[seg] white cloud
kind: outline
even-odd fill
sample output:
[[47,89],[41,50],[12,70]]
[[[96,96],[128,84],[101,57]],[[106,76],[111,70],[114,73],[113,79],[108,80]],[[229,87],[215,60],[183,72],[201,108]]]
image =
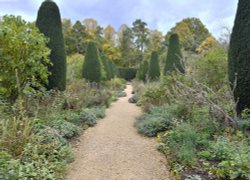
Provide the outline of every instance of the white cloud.
[[[125,23],[131,26],[133,21],[139,18],[148,23],[149,28],[156,28],[165,33],[179,21],[187,17],[196,17],[200,18],[210,31],[217,36],[219,30],[222,25],[232,26],[235,14],[237,3],[237,1],[219,0],[174,0],[74,0],[76,1],[68,0],[54,0],[58,5],[60,9],[61,15],[63,17],[72,19],[72,21],[79,20],[89,17],[97,19],[101,25],[105,25],[112,24],[117,30],[120,25]],[[0,0],[0,15],[9,14],[15,14],[22,15],[25,19],[33,21],[36,17],[37,11],[44,0]]]

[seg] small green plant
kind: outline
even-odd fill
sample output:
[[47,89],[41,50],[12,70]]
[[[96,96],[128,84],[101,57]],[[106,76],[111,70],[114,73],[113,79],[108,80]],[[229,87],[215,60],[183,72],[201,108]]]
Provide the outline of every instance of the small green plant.
[[97,124],[97,118],[96,116],[91,109],[84,109],[80,114],[81,121],[84,122],[82,123],[92,127],[93,126]]
[[118,97],[126,97],[127,95],[127,93],[123,91],[119,91],[121,92],[118,92]]
[[90,109],[97,118],[104,118],[106,116],[105,112],[105,108],[103,107],[94,107]]
[[243,141],[230,141],[228,138],[224,137],[219,137],[216,142],[211,144],[212,154],[213,152],[213,157],[219,160],[220,160],[220,162],[217,169],[214,170],[219,178],[240,179],[250,179],[250,152],[249,145],[247,142]]
[[79,128],[75,125],[71,123],[64,120],[55,120],[50,123],[50,126],[58,131],[60,135],[64,138],[69,139],[79,135],[80,133],[80,128]]
[[171,129],[175,124],[176,116],[172,113],[174,108],[172,107],[163,106],[159,107],[154,107],[151,111],[151,112],[145,114],[138,119],[135,125],[138,129],[139,132],[145,135],[150,137],[155,136],[158,134],[156,133],[162,132],[166,130]]
[[8,151],[11,155],[15,156],[19,156],[22,152],[24,147],[30,140],[33,134],[32,131],[32,126],[31,121],[27,120],[29,119],[21,120],[17,118],[11,118],[13,119],[4,120],[0,121],[0,152],[1,150]]
[[196,129],[191,125],[186,123],[185,123],[178,125],[175,130],[170,131],[167,137],[167,142],[170,152],[178,163],[179,163],[186,166],[191,165],[195,162],[196,154],[196,147],[198,144],[199,134],[198,134]]

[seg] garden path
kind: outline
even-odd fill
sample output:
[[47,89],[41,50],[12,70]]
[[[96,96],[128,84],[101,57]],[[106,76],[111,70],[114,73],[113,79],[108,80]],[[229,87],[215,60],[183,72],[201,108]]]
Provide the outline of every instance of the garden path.
[[106,112],[106,117],[98,122],[98,124],[94,128],[90,128],[86,130],[74,147],[75,161],[70,165],[68,174],[66,179],[71,180],[165,180],[170,179],[169,176],[166,165],[165,156],[156,150],[157,143],[155,139],[144,137],[138,134],[134,124],[136,117],[140,116],[141,112],[140,108],[133,104],[128,103],[128,99],[133,95],[131,93],[132,89],[131,85],[127,85],[125,92],[127,93],[127,97],[120,98],[117,102],[113,103],[110,108]]

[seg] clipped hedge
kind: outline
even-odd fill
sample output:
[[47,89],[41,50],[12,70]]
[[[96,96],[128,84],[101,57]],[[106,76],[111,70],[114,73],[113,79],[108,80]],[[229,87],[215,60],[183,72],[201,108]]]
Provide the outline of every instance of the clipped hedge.
[[122,67],[118,68],[119,73],[119,77],[125,79],[125,80],[129,81],[135,78],[136,77],[137,69],[135,68],[120,68]]

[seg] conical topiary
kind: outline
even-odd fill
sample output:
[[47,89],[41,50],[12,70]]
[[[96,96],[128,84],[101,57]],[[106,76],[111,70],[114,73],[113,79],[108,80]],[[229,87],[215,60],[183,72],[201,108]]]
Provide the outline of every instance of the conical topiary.
[[173,71],[177,71],[176,70],[182,73],[185,73],[183,61],[182,63],[182,55],[179,40],[179,38],[177,34],[173,34],[170,36],[169,43],[169,44],[167,56],[164,69],[164,73],[165,75]]
[[102,54],[101,59],[105,73],[105,80],[109,80],[112,79],[112,70],[111,67],[112,69],[110,62],[109,64],[109,59],[107,59],[107,58],[104,54],[103,56]]
[[137,79],[142,81],[146,81],[148,76],[148,62],[147,61],[143,61],[140,65],[139,70],[137,72],[137,76],[136,74]]
[[[235,101],[238,102],[237,107],[237,111],[239,115],[245,108],[250,109],[250,0],[239,0],[238,4],[238,8],[236,16],[235,22],[232,33],[231,38],[229,50],[229,66],[228,70],[229,76],[229,80],[231,83],[233,89],[234,89],[234,93]],[[235,89],[234,88],[236,84]]]
[[83,65],[83,73],[82,71],[83,78],[84,78],[90,82],[94,82],[99,83],[101,80],[101,65],[98,54],[98,51],[94,42],[89,42],[88,44],[86,53],[85,58]]
[[153,53],[152,51],[150,63],[149,65],[148,76],[149,81],[150,80],[155,80],[159,79],[160,75],[160,70],[158,56],[158,54],[155,50]]
[[51,50],[50,58],[51,62],[54,65],[49,66],[49,70],[51,74],[48,79],[48,83],[47,88],[48,90],[53,89],[61,90],[65,90],[66,86],[66,55],[63,35],[62,30],[61,16],[60,15],[59,9],[55,2],[54,2],[50,0],[45,0],[42,4],[39,9],[37,18],[36,23],[36,25],[39,29],[41,33],[45,34],[45,36],[49,38],[48,46]]

